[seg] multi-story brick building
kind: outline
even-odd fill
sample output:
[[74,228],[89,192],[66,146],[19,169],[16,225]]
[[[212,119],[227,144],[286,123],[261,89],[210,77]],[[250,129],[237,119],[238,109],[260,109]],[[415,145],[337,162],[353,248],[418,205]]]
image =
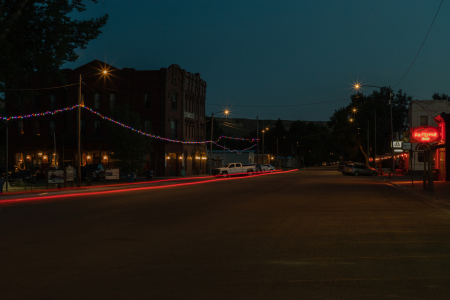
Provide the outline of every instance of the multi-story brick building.
[[[30,89],[37,89],[33,97],[22,104],[8,104],[7,111],[9,115],[25,115],[70,107],[78,103],[79,77],[82,76],[81,92],[84,105],[106,116],[112,107],[127,105],[140,115],[141,130],[164,138],[192,142],[205,140],[205,105],[206,83],[198,73],[192,74],[182,69],[176,64],[157,70],[136,70],[132,68],[119,69],[96,60],[72,70],[68,69],[63,70],[69,86],[53,89],[62,83],[47,83],[41,78],[36,78],[23,87]],[[9,121],[9,165],[14,165],[21,169],[31,165],[45,169],[51,166],[76,165],[77,157],[77,129],[76,124],[77,116],[76,109],[43,116]],[[154,170],[157,176],[163,176],[188,174],[201,174],[206,172],[206,144],[186,144],[170,142],[154,138],[152,142],[152,150],[148,153],[146,167]],[[87,110],[81,109],[81,131],[82,165],[94,163],[110,167],[114,166],[114,160],[106,138],[105,120]],[[102,75],[102,70],[108,70],[107,75]],[[56,144],[56,154],[54,150]]]

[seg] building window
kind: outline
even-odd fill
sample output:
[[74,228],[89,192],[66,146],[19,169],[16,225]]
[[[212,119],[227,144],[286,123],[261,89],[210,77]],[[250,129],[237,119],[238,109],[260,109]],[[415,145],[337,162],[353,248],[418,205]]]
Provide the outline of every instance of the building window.
[[147,93],[145,94],[144,95],[144,108],[148,110],[151,108],[151,94]]
[[50,109],[53,109],[51,110],[55,109],[55,101],[56,99],[54,94],[53,94],[51,95],[50,96]]
[[428,116],[420,116],[420,126],[423,126],[428,125]]
[[96,134],[100,134],[101,130],[101,121],[99,120],[95,120],[94,125],[94,131]]
[[37,109],[41,109],[41,95],[36,95],[34,98],[34,108]]
[[114,109],[116,106],[116,95],[115,93],[111,93],[110,96],[110,109]]
[[24,135],[24,122],[23,120],[19,120],[18,123],[18,129],[19,135]]
[[54,121],[50,121],[50,136],[54,136],[55,131],[56,127],[56,122]]
[[100,93],[95,93],[94,98],[94,109],[100,109]]
[[171,96],[171,109],[173,110],[177,110],[177,95],[176,93],[172,93]]
[[144,123],[144,130],[146,133],[150,133],[151,131],[151,122],[150,120],[146,120]]
[[39,120],[35,120],[34,123],[34,133],[36,136],[40,136],[40,122]]
[[177,121],[175,120],[171,120],[171,137],[172,139],[176,139],[177,137]]
[[81,128],[81,133],[84,134],[86,133],[86,122],[85,120],[81,120],[80,126]]

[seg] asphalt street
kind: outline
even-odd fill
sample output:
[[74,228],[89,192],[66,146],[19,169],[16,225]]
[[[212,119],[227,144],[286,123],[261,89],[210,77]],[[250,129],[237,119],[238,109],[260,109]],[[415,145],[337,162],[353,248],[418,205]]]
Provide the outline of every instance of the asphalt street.
[[375,177],[354,177],[341,175],[334,167],[307,169],[288,173],[209,180],[204,183],[168,186],[157,188],[117,189],[107,193],[86,193],[71,197],[56,197],[31,201],[0,203],[0,299],[387,299],[450,299],[450,211],[404,193]]

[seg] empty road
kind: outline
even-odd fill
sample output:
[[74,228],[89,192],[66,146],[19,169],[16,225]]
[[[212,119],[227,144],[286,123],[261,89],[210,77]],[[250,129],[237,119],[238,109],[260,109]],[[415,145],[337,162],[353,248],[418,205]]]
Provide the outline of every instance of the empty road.
[[379,299],[450,299],[450,212],[405,194],[375,177],[353,177],[340,175],[334,166],[272,175],[222,179],[205,183],[153,189],[132,189],[110,193],[92,194],[30,202],[0,203],[0,299]]

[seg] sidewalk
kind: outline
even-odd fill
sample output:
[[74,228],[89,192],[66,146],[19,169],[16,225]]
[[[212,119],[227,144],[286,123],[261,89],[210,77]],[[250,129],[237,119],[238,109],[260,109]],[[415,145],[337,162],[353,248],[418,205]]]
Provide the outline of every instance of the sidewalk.
[[423,189],[423,177],[416,175],[413,178],[409,175],[396,175],[394,180],[390,180],[388,174],[386,175],[379,176],[380,179],[389,183],[400,189],[413,196],[418,197],[424,200],[430,201],[436,204],[450,208],[450,181],[434,181],[434,193]]
[[123,180],[96,181],[92,181],[90,185],[88,185],[86,180],[81,181],[81,186],[79,189],[76,182],[74,182],[74,189],[69,181],[67,184],[67,189],[64,188],[64,184],[60,184],[61,188],[58,188],[58,184],[47,184],[46,179],[41,179],[31,185],[30,182],[24,182],[20,184],[16,182],[11,182],[7,193],[5,185],[3,185],[3,193],[0,193],[0,196],[6,196],[28,194],[33,194],[45,192],[54,192],[84,190],[93,188],[125,186],[140,184],[148,184],[162,182],[170,180],[184,180],[188,179],[195,180],[195,178],[200,178],[210,175],[204,174],[203,175],[181,176],[153,177],[153,180],[148,180],[144,177],[137,177],[135,182],[129,183]]

